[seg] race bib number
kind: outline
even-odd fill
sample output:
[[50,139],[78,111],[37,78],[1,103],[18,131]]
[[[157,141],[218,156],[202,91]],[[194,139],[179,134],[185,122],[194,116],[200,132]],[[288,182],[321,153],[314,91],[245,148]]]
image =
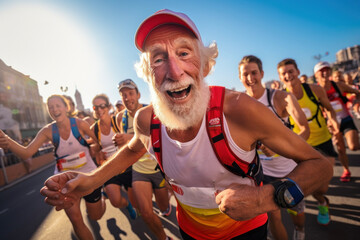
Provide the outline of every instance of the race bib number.
[[339,103],[341,102],[337,100],[335,101],[331,101],[331,104],[333,108],[335,111],[336,112],[341,112],[343,109],[343,107],[341,103]]
[[307,119],[312,117],[312,115],[310,109],[306,108],[302,108],[303,111]]
[[178,184],[174,184],[173,182],[169,182],[173,190],[176,197],[181,203],[191,207],[199,208],[204,209],[218,209],[218,206],[215,201],[215,194],[216,190],[214,188],[210,187],[186,187],[182,185]]
[[81,152],[74,154],[65,156],[57,159],[57,167],[60,172],[63,171],[72,170],[77,169],[85,165],[87,161],[85,152]]

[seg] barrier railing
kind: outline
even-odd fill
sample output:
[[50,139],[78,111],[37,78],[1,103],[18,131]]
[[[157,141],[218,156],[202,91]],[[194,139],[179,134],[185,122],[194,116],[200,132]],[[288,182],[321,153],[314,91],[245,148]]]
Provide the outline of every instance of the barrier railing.
[[[3,179],[0,179],[0,186],[9,184],[14,178],[18,178],[29,173],[30,173],[30,167],[26,165],[29,161],[24,161],[11,152],[9,152],[5,153],[3,149],[0,148],[0,167],[2,170],[1,172],[3,176]],[[51,144],[50,146],[46,146],[39,149],[32,157],[34,160],[41,159],[41,163],[39,167],[38,163],[35,168],[40,167],[47,163],[51,162],[53,158],[53,154],[52,153],[54,149],[54,148]],[[12,173],[13,172],[15,171],[16,176],[9,177],[9,172],[7,171],[11,169]],[[21,166],[21,167],[17,173],[13,168],[17,166]],[[43,159],[45,157],[49,159],[47,161]],[[23,173],[18,173],[18,172],[22,172],[20,171],[26,171]],[[44,156],[47,155],[49,156]],[[23,164],[18,164],[21,163]]]

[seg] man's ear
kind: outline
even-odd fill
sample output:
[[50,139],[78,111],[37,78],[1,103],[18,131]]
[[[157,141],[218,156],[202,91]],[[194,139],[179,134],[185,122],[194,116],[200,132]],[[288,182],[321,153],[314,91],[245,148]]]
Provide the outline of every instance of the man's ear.
[[203,71],[203,77],[205,77],[209,74],[210,70],[210,66],[209,62],[207,62],[204,64]]

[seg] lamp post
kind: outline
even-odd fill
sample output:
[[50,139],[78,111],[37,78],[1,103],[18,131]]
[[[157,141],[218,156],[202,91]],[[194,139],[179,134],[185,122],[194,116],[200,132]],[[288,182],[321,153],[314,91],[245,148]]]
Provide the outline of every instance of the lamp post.
[[66,93],[68,91],[68,87],[66,86],[61,86],[60,89],[63,93]]
[[328,56],[329,54],[329,52],[325,52],[325,54],[323,55],[319,54],[314,56],[313,58],[318,61],[321,61],[322,58]]

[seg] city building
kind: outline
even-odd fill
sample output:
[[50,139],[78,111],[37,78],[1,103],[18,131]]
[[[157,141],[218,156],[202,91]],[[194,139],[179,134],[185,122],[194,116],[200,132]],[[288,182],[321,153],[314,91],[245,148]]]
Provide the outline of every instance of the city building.
[[339,50],[336,54],[336,63],[334,63],[334,68],[338,69],[344,72],[345,73],[355,73],[359,71],[360,67],[360,47],[359,45],[355,45],[355,46],[344,49]]
[[79,92],[77,88],[75,92],[74,96],[75,94],[76,107],[78,111],[84,111],[84,107],[81,96],[80,92]]
[[[4,130],[13,137],[18,140],[22,138],[34,136],[36,135],[37,131],[50,121],[47,112],[45,109],[42,96],[40,96],[37,82],[28,76],[14,69],[10,66],[7,66],[0,58],[0,129]],[[19,130],[21,134],[19,135]]]

